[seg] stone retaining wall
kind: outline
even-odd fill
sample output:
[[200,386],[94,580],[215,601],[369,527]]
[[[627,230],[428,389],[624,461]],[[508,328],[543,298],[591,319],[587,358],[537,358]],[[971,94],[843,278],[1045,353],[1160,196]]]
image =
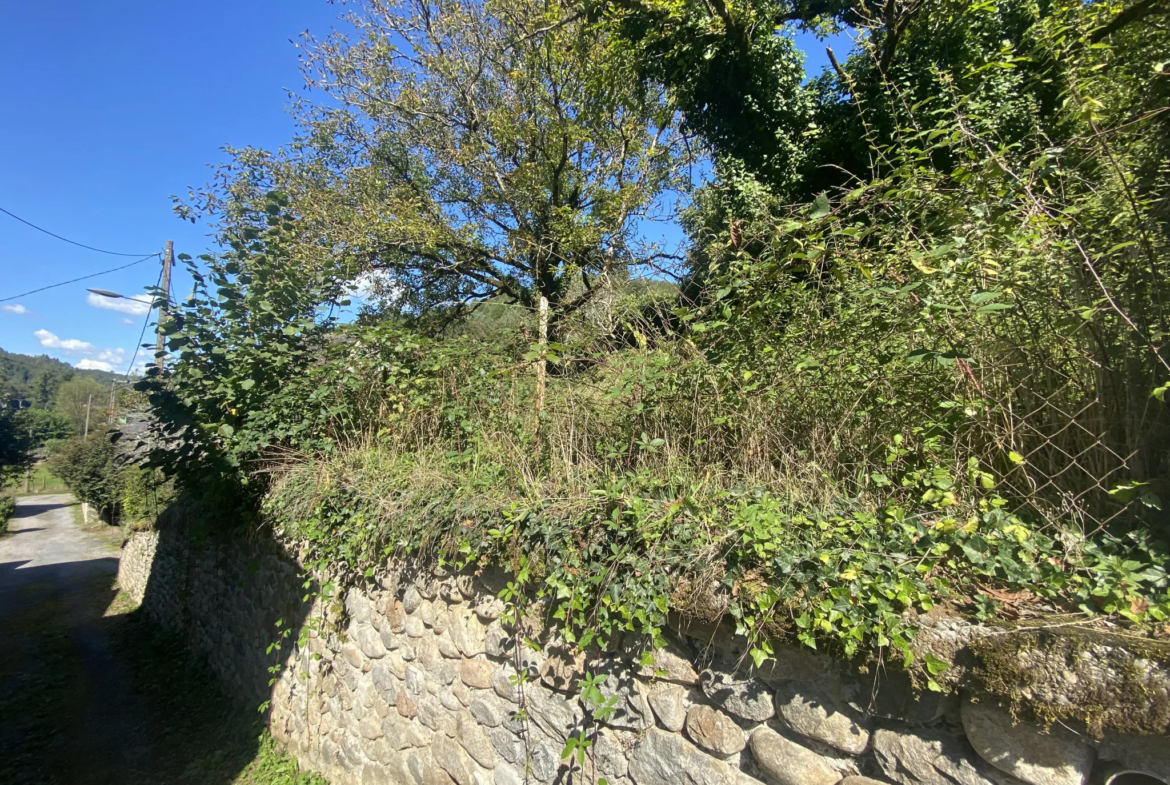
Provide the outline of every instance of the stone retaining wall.
[[[305,605],[296,563],[269,546],[202,545],[166,530],[132,536],[124,550],[119,580],[154,620],[181,628],[241,701],[270,700],[270,730],[306,765],[340,785],[508,785],[608,781],[609,785],[862,785],[876,781],[906,785],[1083,785],[1092,781],[1131,785],[1170,782],[1170,737],[1106,733],[1098,740],[1079,727],[1019,725],[988,697],[917,693],[904,673],[856,667],[803,649],[779,647],[776,661],[758,670],[745,667],[733,635],[677,625],[650,667],[634,658],[636,646],[573,657],[546,634],[538,650],[516,646],[496,595],[499,581],[487,577],[386,574],[333,602]],[[577,685],[586,671],[598,679],[601,694],[616,711],[601,725],[590,724]],[[279,651],[265,651],[283,629],[299,625],[308,616],[312,629],[303,647],[291,635]],[[590,743],[583,766],[561,758],[568,739],[582,735]],[[1090,677],[1080,663],[1071,661],[1054,671],[1069,683]],[[1147,689],[1165,689],[1165,672],[1154,662],[1143,676]],[[277,664],[277,679],[269,691],[268,668]],[[1143,771],[1156,779],[1134,779],[1124,771]]]

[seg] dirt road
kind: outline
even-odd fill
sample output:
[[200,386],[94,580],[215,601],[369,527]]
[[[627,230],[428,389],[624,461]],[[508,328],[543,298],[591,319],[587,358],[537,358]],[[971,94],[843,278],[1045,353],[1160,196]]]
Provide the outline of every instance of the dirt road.
[[[114,538],[83,531],[75,525],[71,507],[73,500],[69,494],[27,496],[17,500],[17,513],[9,528],[12,535],[0,540],[0,562],[7,570],[0,574],[0,599],[19,584],[36,581],[29,573],[16,574],[14,567],[23,570],[48,567],[54,568],[41,572],[40,576],[55,575],[54,582],[68,581],[68,574],[79,572],[116,574],[119,551]],[[7,614],[5,606],[0,606],[0,618]]]
[[[51,773],[61,756],[91,758],[99,771],[116,770],[121,751],[102,742],[105,731],[120,732],[117,705],[110,705],[109,692],[120,688],[121,668],[111,662],[110,644],[100,622],[112,599],[119,552],[114,542],[81,530],[74,522],[70,495],[50,495],[21,498],[7,535],[0,539],[0,694],[0,771],[11,768],[11,781],[54,781]],[[103,703],[113,711],[99,711]]]
[[21,498],[8,534],[0,535],[0,783],[10,785],[134,785],[150,783],[232,783],[256,756],[258,728],[256,713],[243,713],[231,707],[206,669],[187,655],[181,642],[160,632],[142,618],[116,589],[119,530],[101,525],[84,529],[75,522],[72,498],[66,494]]

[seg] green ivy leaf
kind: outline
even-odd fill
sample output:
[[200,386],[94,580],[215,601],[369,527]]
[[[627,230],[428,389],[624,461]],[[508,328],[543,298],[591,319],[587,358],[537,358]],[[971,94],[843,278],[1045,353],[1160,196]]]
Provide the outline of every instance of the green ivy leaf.
[[933,676],[937,676],[950,669],[950,664],[931,653],[927,652],[924,656],[924,660],[927,671]]

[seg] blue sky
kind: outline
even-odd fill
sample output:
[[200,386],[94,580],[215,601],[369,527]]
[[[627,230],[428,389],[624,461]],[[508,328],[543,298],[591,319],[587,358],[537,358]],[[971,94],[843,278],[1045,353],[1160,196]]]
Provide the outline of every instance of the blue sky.
[[[45,0],[0,4],[0,206],[70,239],[116,251],[151,254],[173,238],[177,251],[196,255],[208,248],[206,229],[182,222],[173,215],[171,198],[209,179],[208,164],[222,159],[223,144],[277,147],[291,136],[293,125],[285,110],[287,89],[301,84],[293,40],[306,28],[318,36],[328,32],[342,8],[319,0],[204,0],[195,4],[136,0],[115,3]],[[118,273],[16,300],[27,313],[0,310],[0,348],[23,353],[44,353],[77,364],[85,359],[126,369],[143,323],[142,315],[96,308],[87,303],[87,285],[133,294],[156,282],[159,266],[148,262]],[[0,214],[0,298],[132,261],[74,248]]]
[[[161,250],[166,240],[175,240],[176,252],[197,255],[208,249],[207,228],[180,221],[172,212],[172,195],[185,196],[189,187],[206,183],[224,145],[276,147],[291,138],[294,123],[286,112],[287,90],[301,87],[294,41],[304,29],[320,37],[329,32],[343,8],[320,0],[205,0],[197,4],[133,0],[116,3],[42,0],[0,4],[0,207],[72,240],[115,251],[146,254]],[[46,354],[76,364],[126,370],[145,319],[124,301],[103,301],[131,312],[95,307],[85,289],[90,286],[136,295],[156,282],[159,267],[153,262],[0,304],[0,349],[29,354]],[[64,244],[0,214],[0,298],[133,262]],[[803,36],[812,72],[824,65],[823,44]],[[179,276],[174,289],[178,295],[188,284]],[[849,47],[833,43],[839,56]]]

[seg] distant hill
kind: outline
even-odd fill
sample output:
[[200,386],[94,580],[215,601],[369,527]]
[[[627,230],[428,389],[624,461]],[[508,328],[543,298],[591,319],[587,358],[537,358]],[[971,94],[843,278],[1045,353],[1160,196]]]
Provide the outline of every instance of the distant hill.
[[0,400],[12,398],[25,398],[31,400],[34,406],[48,407],[56,396],[56,390],[68,379],[76,377],[89,377],[107,386],[114,380],[122,378],[120,374],[96,370],[80,370],[66,363],[44,355],[35,356],[11,353],[0,348]]

